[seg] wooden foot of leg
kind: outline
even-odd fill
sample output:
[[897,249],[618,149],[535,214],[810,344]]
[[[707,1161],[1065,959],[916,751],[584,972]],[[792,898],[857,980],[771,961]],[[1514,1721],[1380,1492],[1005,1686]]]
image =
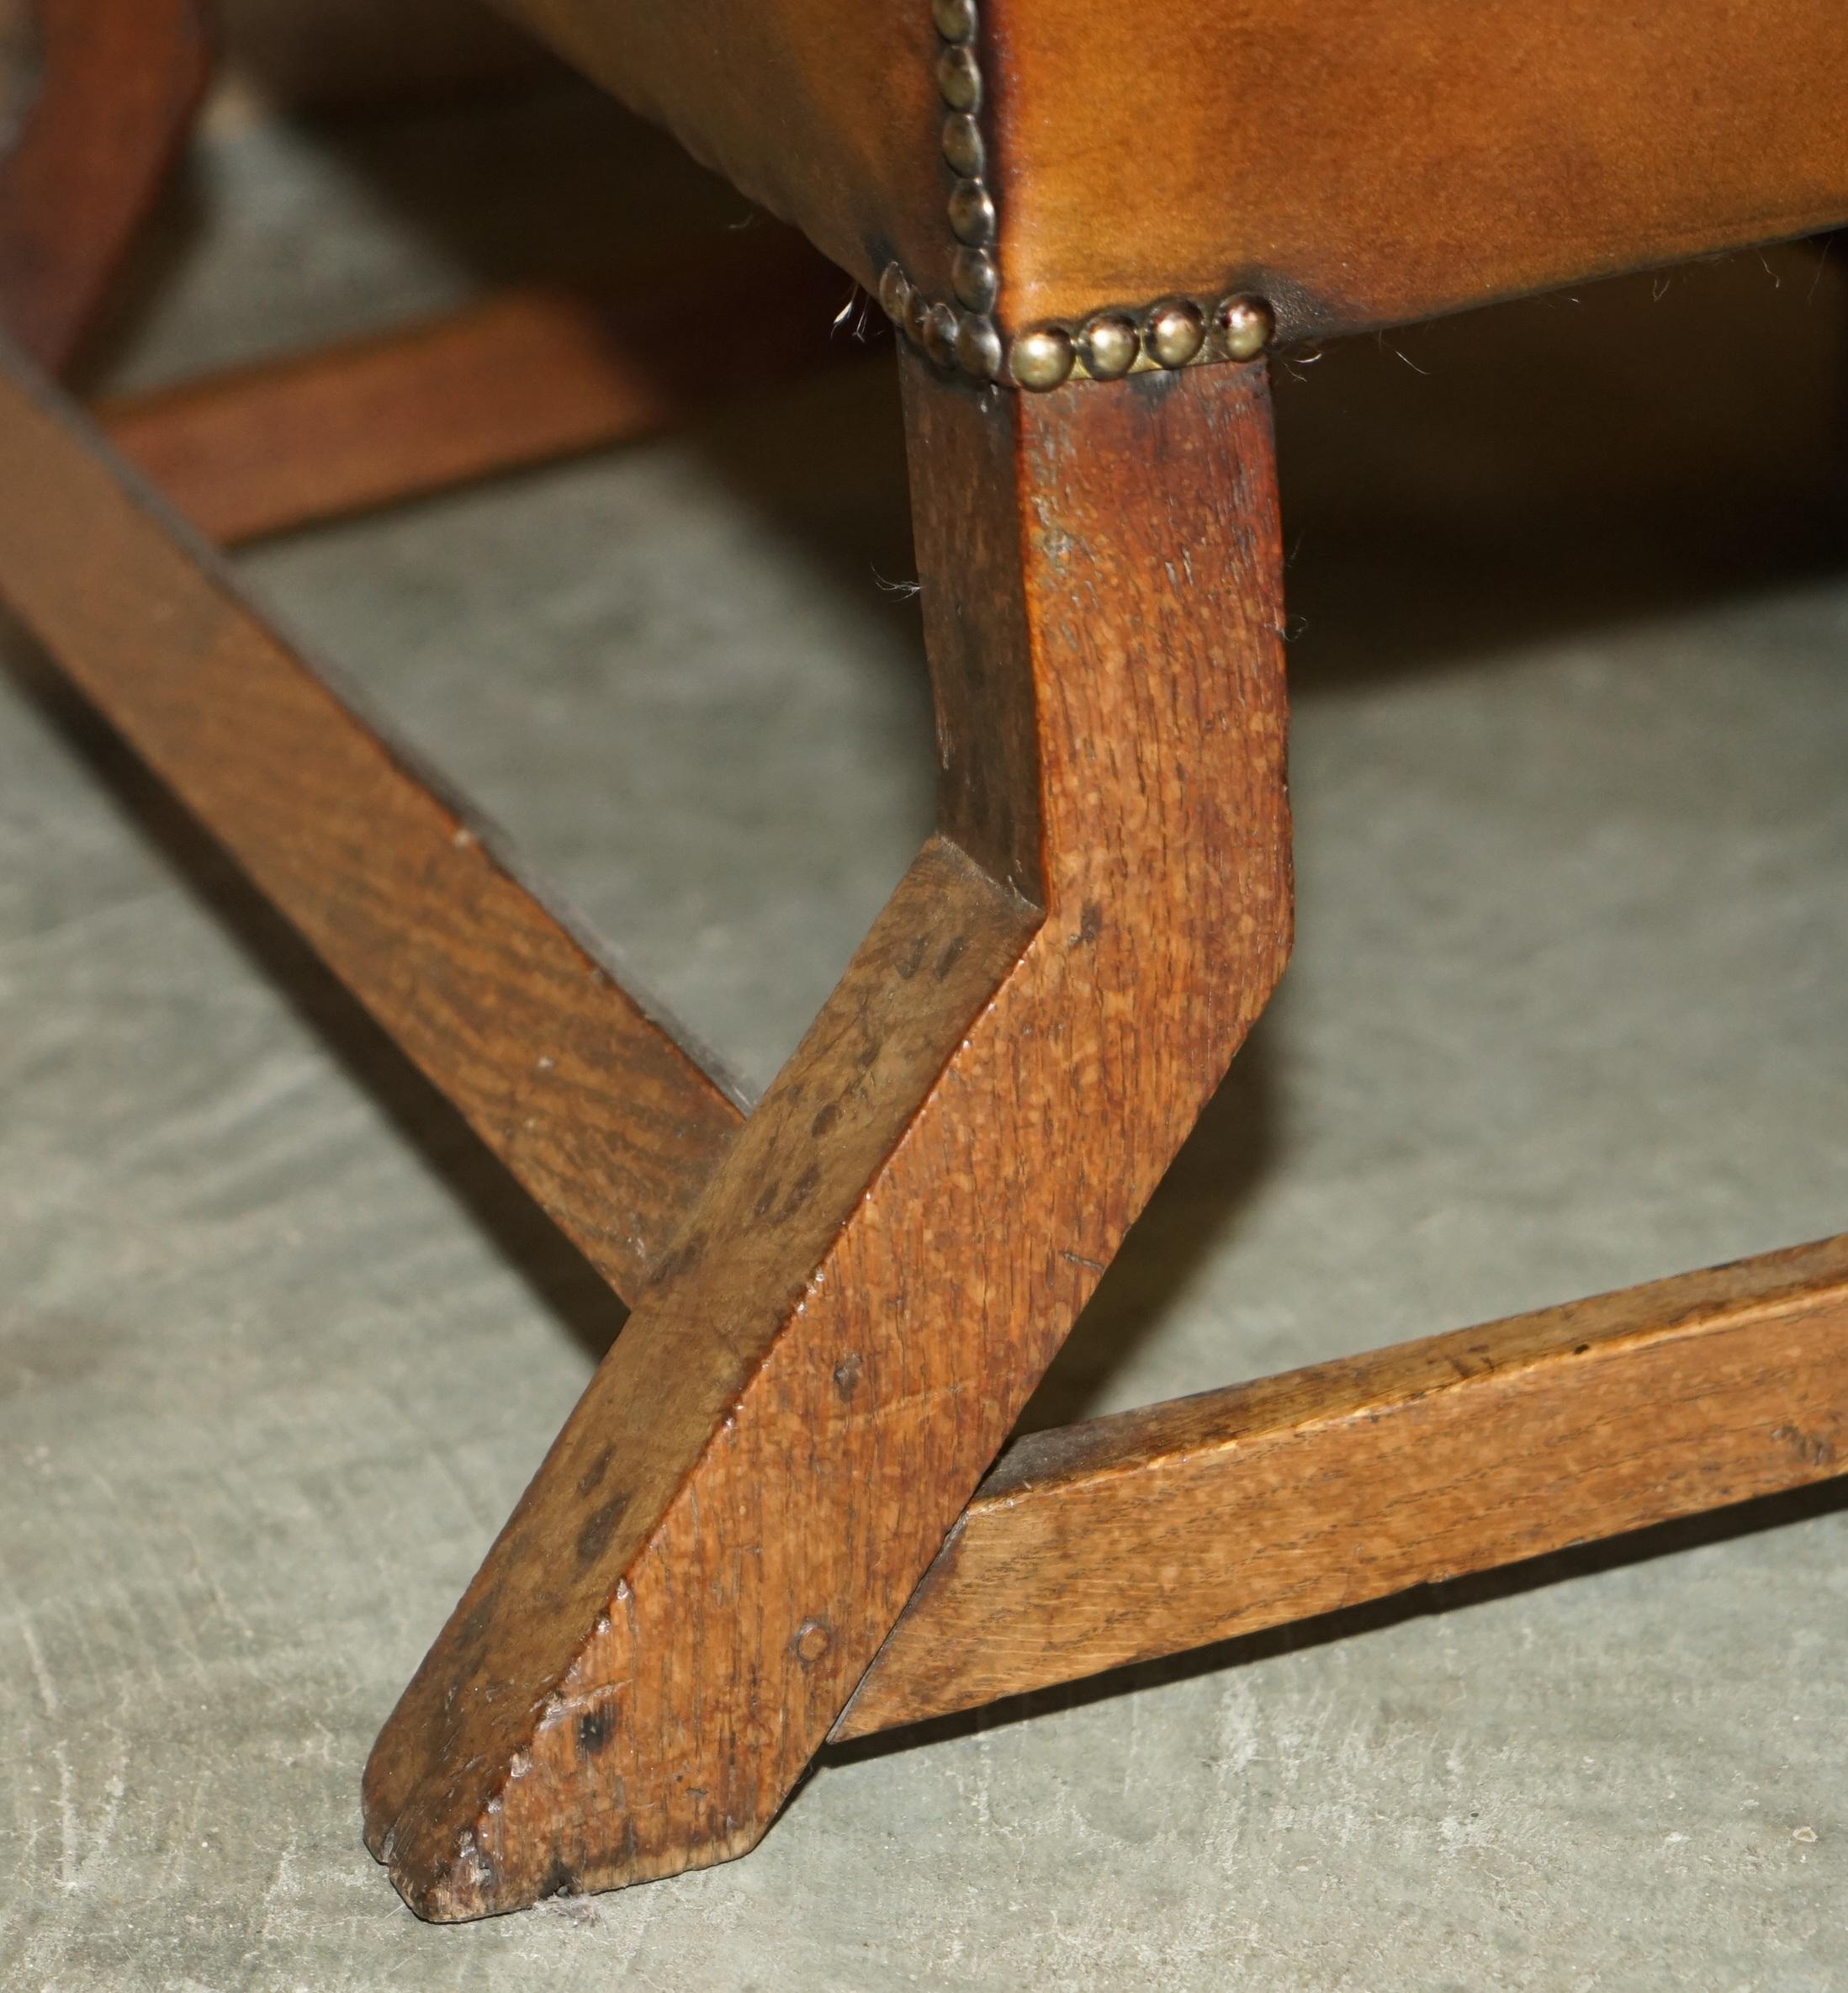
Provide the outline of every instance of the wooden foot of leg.
[[735,1856],[758,1839],[839,1714],[1276,981],[1288,946],[1289,884],[1277,527],[1263,371],[1210,368],[1036,397],[950,383],[903,354],[918,543],[942,746],[940,824],[797,1053],[724,1156],[622,1333],[382,1734],[366,1776],[368,1837],[414,1908],[445,1919],[511,1909],[553,1890],[607,1888]]

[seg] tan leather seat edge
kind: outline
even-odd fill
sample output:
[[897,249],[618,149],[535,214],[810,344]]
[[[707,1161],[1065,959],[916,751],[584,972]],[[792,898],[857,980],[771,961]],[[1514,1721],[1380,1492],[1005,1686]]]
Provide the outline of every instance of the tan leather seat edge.
[[1406,321],[1605,273],[1809,231],[1848,218],[1848,4],[1835,0],[1665,0],[1615,7],[1607,0],[1230,0],[1132,13],[1040,0],[988,0],[985,32],[995,53],[1003,326],[1078,319],[1100,305],[1246,287],[1269,297],[1285,337]]
[[[1088,8],[1068,0],[982,0],[977,31],[988,182],[998,210],[999,298],[993,315],[1003,337],[1046,321],[1074,326],[1098,309],[1247,290],[1268,298],[1286,339],[1403,321],[1613,272],[1809,231],[1848,220],[1848,3],[1835,0],[1664,0],[1621,8],[1605,0],[1216,0],[1164,10]],[[817,244],[870,289],[892,261],[933,299],[951,298],[953,253],[936,66],[945,46],[926,0],[498,0],[593,77]]]
[[944,289],[952,245],[944,218],[946,177],[937,140],[941,112],[933,71],[938,45],[929,0],[495,0],[501,10],[521,20],[634,110],[667,127],[696,159],[727,177],[744,194],[802,229],[820,250],[871,290],[886,262],[894,259]]

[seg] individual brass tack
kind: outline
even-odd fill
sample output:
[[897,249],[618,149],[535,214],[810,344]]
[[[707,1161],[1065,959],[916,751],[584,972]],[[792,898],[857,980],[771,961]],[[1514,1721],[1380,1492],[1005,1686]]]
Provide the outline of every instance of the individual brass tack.
[[956,358],[959,365],[972,376],[983,380],[993,380],[1000,371],[1003,352],[1000,340],[991,321],[985,316],[969,315],[960,319],[956,342]]
[[998,273],[993,257],[983,249],[966,246],[957,249],[952,260],[952,283],[959,299],[974,313],[986,314],[993,310],[998,291]]
[[1140,342],[1136,327],[1130,319],[1120,315],[1104,314],[1092,319],[1081,329],[1078,342],[1078,352],[1088,373],[1098,380],[1114,380],[1128,373],[1139,355]]
[[1173,368],[1184,366],[1198,354],[1204,340],[1204,325],[1199,310],[1188,299],[1173,299],[1156,305],[1148,315],[1146,323],[1146,344],[1150,355],[1162,367]]
[[879,280],[878,295],[881,306],[893,322],[902,327],[907,324],[911,291],[911,287],[901,267],[896,262],[885,265]]
[[979,246],[993,241],[996,230],[996,213],[993,202],[985,186],[978,180],[958,180],[950,194],[949,214],[952,231],[962,242]]
[[1009,355],[1009,369],[1015,382],[1023,388],[1042,392],[1058,386],[1069,376],[1073,361],[1072,342],[1062,327],[1051,326],[1030,331],[1014,337]]
[[946,304],[939,302],[930,305],[924,321],[922,342],[929,356],[940,366],[948,367],[954,363],[956,350],[957,324],[956,313]]
[[1223,299],[1216,309],[1214,321],[1222,335],[1228,358],[1244,362],[1257,357],[1270,342],[1274,334],[1274,319],[1269,307],[1262,299],[1236,294]]
[[985,146],[977,119],[962,112],[951,112],[945,119],[941,136],[943,155],[953,171],[964,178],[977,178],[982,174],[985,162]]
[[979,109],[982,95],[981,74],[975,56],[968,46],[959,45],[945,48],[939,57],[936,74],[941,98],[954,110],[972,114]]
[[977,13],[975,0],[934,0],[933,16],[939,34],[948,42],[962,43],[972,40],[977,29]]

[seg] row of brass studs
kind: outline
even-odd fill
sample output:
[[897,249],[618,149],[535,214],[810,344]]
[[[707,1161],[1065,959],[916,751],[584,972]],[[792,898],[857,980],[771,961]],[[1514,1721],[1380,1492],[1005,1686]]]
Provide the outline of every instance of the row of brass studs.
[[1173,369],[1199,363],[1251,360],[1263,352],[1275,331],[1269,307],[1260,299],[1234,293],[1209,309],[1186,297],[1165,299],[1138,314],[1112,310],[1097,313],[1074,331],[1057,324],[1033,328],[1014,337],[1008,355],[1009,376],[1019,387],[1044,392],[1072,378],[1110,381],[1136,372]]
[[985,146],[977,118],[982,102],[982,79],[975,46],[977,22],[977,0],[933,0],[933,16],[940,42],[935,77],[945,112],[940,137],[944,156],[955,177],[948,199],[948,219],[957,243],[951,268],[952,285],[963,310],[913,289],[898,263],[888,264],[882,274],[878,295],[887,315],[942,367],[959,366],[981,380],[993,380],[1001,372],[1003,353],[992,317],[999,287],[994,247],[998,225],[995,207],[984,178]]
[[1275,329],[1268,307],[1260,299],[1234,294],[1208,310],[1186,297],[1163,300],[1138,315],[1107,310],[1091,317],[1076,332],[1055,323],[1017,334],[1005,354],[993,319],[999,282],[995,249],[998,218],[984,177],[987,151],[978,121],[984,87],[975,45],[978,20],[976,0],[933,0],[933,17],[940,41],[935,77],[945,110],[941,135],[942,152],[955,177],[948,202],[949,220],[957,243],[950,277],[961,310],[913,287],[897,262],[887,264],[879,281],[879,300],[891,320],[941,367],[958,367],[983,382],[1003,378],[1029,390],[1046,391],[1076,376],[1108,382],[1133,372],[1179,368],[1199,361],[1253,359],[1268,342]]

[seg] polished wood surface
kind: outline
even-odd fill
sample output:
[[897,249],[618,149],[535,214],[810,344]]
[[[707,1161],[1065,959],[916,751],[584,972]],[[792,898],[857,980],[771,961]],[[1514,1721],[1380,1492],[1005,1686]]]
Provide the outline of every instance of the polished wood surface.
[[1848,1471],[1848,1234],[1814,1243],[1021,1439],[1008,1450],[956,1525],[834,1733],[845,1739],[1280,1624]]
[[[850,291],[843,276],[789,231],[757,231],[686,269],[647,273],[600,291],[535,286],[498,293],[447,318],[256,364],[145,395],[99,402],[93,412],[116,448],[211,539],[229,545],[659,432],[716,400],[870,350],[831,325]],[[757,299],[752,341],[738,340],[728,315],[741,292]]]
[[0,327],[43,365],[62,369],[72,361],[190,126],[209,73],[210,47],[203,0],[31,0],[40,57],[39,88],[13,149],[0,163]]
[[1264,1001],[1282,967],[1290,929],[1277,526],[1263,370],[1225,368],[1048,399],[970,390],[903,360],[919,565],[944,753],[940,827],[733,1148],[384,1731],[367,1773],[368,1839],[415,1909],[446,1920],[510,1908],[554,1890],[608,1888],[740,1854],[760,1836],[825,1736]]
[[104,455],[97,433],[12,353],[0,353],[0,596],[212,831],[617,1289],[633,1296],[739,1123],[739,1109],[384,739],[262,623],[201,543]]

